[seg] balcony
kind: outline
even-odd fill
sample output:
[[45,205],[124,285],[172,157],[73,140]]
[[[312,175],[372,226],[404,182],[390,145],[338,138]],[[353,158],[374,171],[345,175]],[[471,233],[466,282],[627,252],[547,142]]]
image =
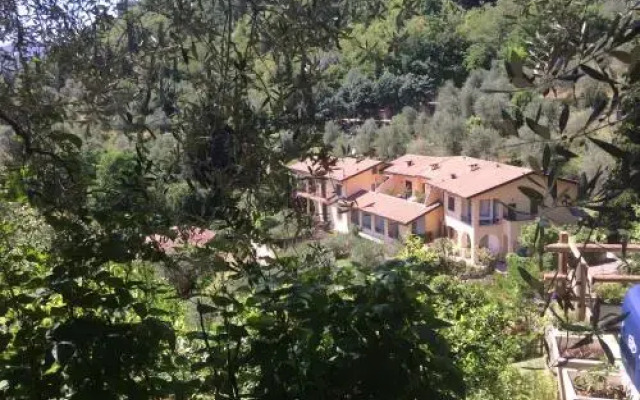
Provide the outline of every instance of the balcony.
[[479,225],[481,226],[485,226],[496,225],[500,223],[501,222],[500,218],[494,218],[480,217],[479,221]]
[[530,221],[535,219],[536,215],[528,213],[523,212],[519,212],[511,211],[509,212],[504,214],[503,217],[505,220],[513,222],[524,221]]
[[469,225],[472,225],[472,216],[468,215],[461,215],[460,218],[461,221]]

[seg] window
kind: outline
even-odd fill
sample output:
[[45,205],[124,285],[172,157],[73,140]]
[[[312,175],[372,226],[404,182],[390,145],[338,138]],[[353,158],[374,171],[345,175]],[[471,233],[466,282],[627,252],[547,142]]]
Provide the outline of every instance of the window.
[[406,193],[411,194],[413,190],[412,189],[412,182],[408,180],[406,181],[405,182],[405,189]]
[[360,221],[359,220],[359,211],[354,209],[351,212],[351,223],[354,225],[359,226]]
[[371,190],[372,192],[376,191],[376,185],[377,184],[373,183],[371,185]]
[[425,217],[421,217],[412,222],[412,233],[417,235],[421,235],[425,233]]
[[326,204],[323,204],[322,207],[322,218],[324,222],[328,221],[328,208]]
[[394,239],[398,239],[399,235],[399,225],[398,223],[393,221],[389,221],[388,226],[388,235],[389,237]]
[[384,234],[385,224],[385,219],[381,217],[377,216],[375,218],[375,232],[377,233]]
[[300,192],[305,192],[306,190],[307,183],[306,182],[304,179],[298,179],[296,183],[297,189]]
[[455,211],[455,197],[449,196],[448,197],[448,210],[451,211]]
[[326,181],[321,181],[321,197],[326,198]]
[[371,214],[367,213],[363,213],[362,216],[362,224],[363,228],[371,230]]
[[342,185],[340,184],[336,184],[335,187],[335,192],[336,196],[341,197],[342,197]]
[[509,203],[508,206],[507,211],[506,218],[512,221],[515,221],[517,218],[517,212],[516,203]]
[[531,198],[530,205],[530,214],[533,215],[537,215],[538,213],[538,209],[539,205],[538,202],[532,199]]
[[489,200],[481,200],[480,203],[480,217],[489,218],[491,217],[491,201]]

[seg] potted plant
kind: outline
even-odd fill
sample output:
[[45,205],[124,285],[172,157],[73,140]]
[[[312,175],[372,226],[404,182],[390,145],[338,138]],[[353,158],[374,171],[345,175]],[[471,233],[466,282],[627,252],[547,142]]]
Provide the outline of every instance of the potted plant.
[[615,400],[621,400],[629,398],[627,392],[624,386],[620,374],[613,367],[606,367],[579,371],[581,370],[564,369],[562,372],[564,376],[563,383],[564,381],[563,396],[564,400],[608,399]]
[[626,293],[629,288],[629,284],[615,283],[600,283],[595,285],[593,291],[596,297],[592,298],[590,310],[592,309],[595,303],[595,299],[596,298],[600,299],[600,315],[604,316],[607,315],[621,315],[621,309],[622,301]]

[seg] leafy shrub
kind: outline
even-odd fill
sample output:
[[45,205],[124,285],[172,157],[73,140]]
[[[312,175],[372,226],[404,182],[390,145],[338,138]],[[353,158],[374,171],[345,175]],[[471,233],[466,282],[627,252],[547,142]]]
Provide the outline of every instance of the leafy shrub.
[[484,247],[476,248],[476,257],[479,264],[485,268],[490,271],[494,270],[496,266],[497,258],[491,251]]
[[435,305],[439,317],[450,322],[452,326],[442,332],[450,342],[458,364],[465,374],[465,380],[471,393],[478,390],[483,390],[493,393],[498,391],[497,382],[502,371],[519,356],[523,342],[529,338],[515,334],[504,334],[512,330],[518,308],[498,298],[482,284],[464,283],[454,277],[438,276],[431,279],[431,287],[438,295]]
[[366,239],[362,239],[355,242],[351,250],[351,259],[353,263],[365,268],[372,268],[384,262],[384,245]]
[[56,264],[59,260],[29,243],[8,246],[9,238],[18,232],[6,221],[0,228],[0,332],[0,350],[3,354],[0,381],[3,398],[65,398],[71,393],[78,398],[92,398],[91,394],[99,393],[106,398],[157,398],[169,396],[169,384],[178,384],[176,356],[180,355],[177,346],[177,329],[182,319],[181,307],[175,298],[169,299],[162,295],[171,289],[154,274],[151,265],[136,262],[99,264],[90,269],[83,264]]
[[335,234],[330,235],[320,242],[321,244],[330,250],[333,254],[336,259],[342,259],[347,258],[351,255],[351,250],[350,248],[353,241],[353,235]]
[[509,293],[514,298],[520,300],[532,298],[535,294],[533,289],[531,287],[522,277],[520,270],[521,269],[533,277],[538,277],[540,274],[538,267],[534,259],[527,257],[522,257],[515,254],[508,254],[506,258],[507,273],[496,277],[497,285],[504,291]]
[[425,247],[421,238],[417,235],[410,235],[405,238],[404,246],[400,250],[397,255],[399,258],[406,259],[413,258],[418,260],[421,262],[436,263],[439,257],[435,250],[431,247]]
[[454,244],[452,240],[447,238],[437,238],[431,243],[430,247],[432,247],[440,257],[449,258],[454,255]]
[[[606,241],[607,235],[605,230],[601,228],[596,228],[592,230],[589,228],[577,226],[555,226],[546,226],[542,235],[542,246],[558,242],[560,236],[560,232],[565,231],[569,234],[576,243],[588,242],[593,243],[602,243]],[[519,243],[528,250],[528,255],[533,255],[534,251],[534,244],[535,234],[538,223],[534,222],[522,227],[519,239]],[[537,244],[540,245],[539,241]]]
[[[533,253],[535,245],[540,242],[536,242],[536,231],[538,228],[538,222],[534,222],[524,225],[521,229],[519,239],[519,244],[528,250],[530,256]],[[542,240],[542,246],[558,242],[560,230],[553,226],[545,227],[541,237],[538,237],[538,240]]]
[[557,385],[555,379],[545,370],[525,370],[512,366],[508,366],[499,375],[492,392],[485,390],[479,390],[472,393],[466,398],[469,400],[500,400],[504,399],[521,400],[557,400]]
[[618,266],[618,271],[623,274],[634,275],[640,274],[640,254],[637,253],[633,254],[627,255],[627,259]]
[[630,286],[631,285],[619,283],[600,283],[594,286],[594,291],[597,296],[604,302],[608,304],[621,304],[624,297]]
[[225,349],[234,348],[241,362],[226,364],[226,357],[212,357],[213,361],[198,367],[204,372],[212,368],[228,371],[242,380],[236,384],[241,396],[263,399],[299,398],[304,399],[325,399],[367,398],[399,399],[434,398],[446,400],[463,397],[464,386],[462,375],[453,363],[448,350],[449,345],[440,331],[433,328],[443,323],[437,319],[429,293],[423,300],[420,280],[415,279],[408,264],[398,262],[372,270],[347,267],[340,269],[324,268],[313,265],[298,274],[284,274],[269,281],[271,289],[253,292],[236,307],[228,307],[238,299],[219,296],[213,299],[213,305],[203,310],[215,316],[232,315],[234,324],[217,324],[211,339],[211,354],[225,354]]

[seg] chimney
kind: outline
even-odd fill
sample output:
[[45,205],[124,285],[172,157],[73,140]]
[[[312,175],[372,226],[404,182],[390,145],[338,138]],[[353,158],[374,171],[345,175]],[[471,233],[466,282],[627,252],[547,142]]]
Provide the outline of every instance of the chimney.
[[411,160],[407,160],[406,162],[407,166],[413,166],[414,164],[415,163]]
[[478,164],[476,163],[472,164],[470,166],[471,171],[475,171],[479,169],[480,168]]
[[439,168],[439,164],[438,163],[434,163],[430,165],[432,171],[433,170],[437,170]]
[[451,174],[451,179],[456,179],[457,177],[457,175],[455,174]]

